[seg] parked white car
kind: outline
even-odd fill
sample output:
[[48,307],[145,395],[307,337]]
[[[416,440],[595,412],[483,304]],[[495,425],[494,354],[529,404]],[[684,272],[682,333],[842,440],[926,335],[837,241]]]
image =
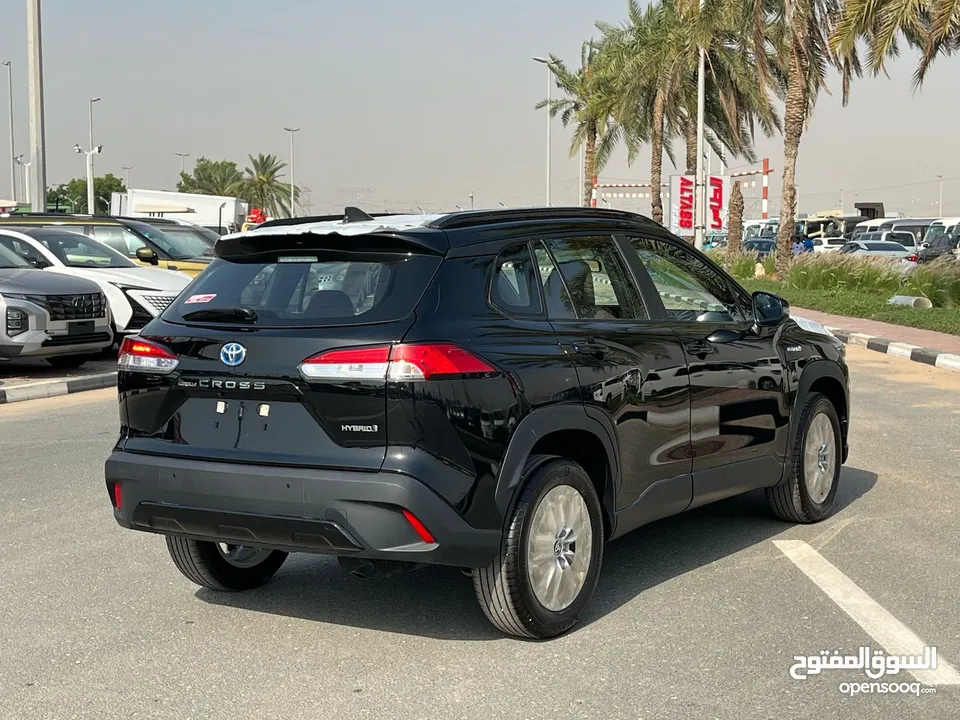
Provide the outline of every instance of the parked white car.
[[888,259],[898,264],[902,273],[909,273],[917,267],[917,254],[898,242],[881,240],[882,231],[860,235],[860,239],[846,243],[840,251],[841,254],[847,254]]
[[113,318],[118,343],[124,335],[135,333],[165,309],[193,278],[181,272],[138,265],[117,251],[82,234],[54,227],[21,228],[0,227],[0,245],[23,257],[34,266],[49,271],[94,280],[106,296]]

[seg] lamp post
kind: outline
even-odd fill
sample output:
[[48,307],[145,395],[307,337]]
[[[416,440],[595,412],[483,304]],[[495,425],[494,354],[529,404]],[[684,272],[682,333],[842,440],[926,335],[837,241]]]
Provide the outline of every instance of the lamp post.
[[33,179],[34,186],[31,194],[35,200],[31,208],[37,212],[46,212],[46,164],[45,141],[45,120],[43,78],[41,15],[41,0],[27,0],[28,74],[30,156],[34,166]]
[[937,175],[939,182],[939,208],[938,212],[940,217],[943,217],[943,175]]
[[[704,171],[704,140],[705,108],[705,49],[702,45],[699,50],[697,100],[697,161],[695,191],[694,195],[696,207],[695,232],[695,245],[698,250],[702,250],[705,232],[706,218],[706,209],[704,199],[706,185]],[[698,10],[702,13],[704,0],[700,0]]]
[[94,103],[101,101],[100,97],[89,98],[88,108],[89,114],[89,135],[87,171],[87,188],[88,208],[91,214],[95,214],[94,176],[95,176],[93,156],[94,142],[93,113]]
[[124,171],[124,185],[128,190],[130,186],[129,177],[129,171],[133,169],[134,166],[122,166],[122,170]]
[[185,173],[185,158],[190,156],[190,153],[185,153],[175,152],[174,154],[180,157],[181,161],[181,174]]
[[12,67],[10,61],[3,61],[1,64],[7,68],[8,91],[9,125],[10,174],[11,200],[17,201],[16,175],[14,121],[13,97],[12,78]]
[[27,191],[23,178],[23,154],[22,154],[13,158],[13,167],[20,166],[20,170],[15,172],[20,175],[20,191],[19,195],[16,194],[12,199],[17,202],[24,201],[24,195]]
[[86,154],[87,184],[87,213],[91,215],[96,215],[96,210],[94,188],[93,161],[93,156],[101,153],[103,145],[92,147],[89,151],[85,151],[78,143],[74,147],[74,151],[79,154]]
[[547,130],[546,139],[547,145],[546,168],[546,206],[552,206],[551,180],[551,131],[552,121],[550,104],[552,97],[553,72],[548,59],[540,57],[533,57],[534,61],[546,65],[548,70],[547,101],[546,111],[547,119]]
[[284,130],[290,134],[290,166],[291,170],[290,195],[290,217],[296,217],[295,202],[295,146],[294,141],[295,135],[301,128],[293,128],[285,127]]

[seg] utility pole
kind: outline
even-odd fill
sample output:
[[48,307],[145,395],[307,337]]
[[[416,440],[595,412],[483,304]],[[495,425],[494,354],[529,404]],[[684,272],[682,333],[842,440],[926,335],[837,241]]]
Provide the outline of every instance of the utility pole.
[[46,166],[44,104],[41,29],[41,0],[27,0],[28,59],[29,95],[29,130],[31,150],[31,161],[34,166],[32,177],[33,187],[30,195],[37,200],[32,208],[33,212],[46,212]]
[[290,166],[291,170],[290,191],[290,217],[296,217],[295,198],[295,146],[294,142],[295,134],[300,131],[300,128],[291,128],[287,127],[283,129],[290,133]]
[[943,217],[943,175],[937,175],[939,182],[939,208],[938,212],[940,217]]
[[1,64],[7,68],[8,89],[9,123],[10,176],[11,192],[10,199],[16,202],[17,198],[15,151],[14,117],[13,98],[12,75],[12,66],[10,61],[5,61]]
[[546,113],[547,119],[547,130],[546,137],[547,145],[546,168],[546,204],[548,207],[552,206],[551,173],[551,150],[552,142],[551,137],[552,123],[551,108],[553,77],[553,72],[548,59],[540,57],[535,57],[534,60],[547,66],[547,76],[548,80]]
[[94,188],[95,184],[94,153],[93,108],[94,103],[99,102],[101,97],[89,98],[88,108],[89,114],[89,142],[87,156],[87,201],[89,214],[96,215],[95,194]]
[[[706,220],[706,210],[704,200],[706,184],[704,173],[705,92],[705,48],[701,46],[699,50],[697,102],[697,158],[696,179],[694,196],[696,205],[695,222],[695,247],[699,250],[703,250]],[[699,13],[703,12],[704,0],[699,0]]]

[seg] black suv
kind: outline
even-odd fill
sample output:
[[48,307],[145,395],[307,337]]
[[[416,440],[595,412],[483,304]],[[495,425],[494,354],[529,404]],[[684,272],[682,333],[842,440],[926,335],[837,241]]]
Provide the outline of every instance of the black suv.
[[652,221],[630,213],[599,209],[557,208],[373,217],[349,207],[343,216],[275,221],[216,243],[216,258],[164,313],[123,344],[119,361],[120,437],[104,469],[115,518],[123,527],[163,534],[176,567],[194,583],[221,591],[245,590],[266,583],[292,551],[335,554],[346,571],[367,577],[435,564],[459,567],[472,576],[477,598],[490,621],[505,633],[527,637],[553,637],[572,628],[585,611],[597,583],[605,543],[649,522],[762,487],[776,516],[808,524],[831,514],[847,449],[849,398],[843,345],[815,323],[790,317],[785,301],[766,293],[748,294],[720,267]]

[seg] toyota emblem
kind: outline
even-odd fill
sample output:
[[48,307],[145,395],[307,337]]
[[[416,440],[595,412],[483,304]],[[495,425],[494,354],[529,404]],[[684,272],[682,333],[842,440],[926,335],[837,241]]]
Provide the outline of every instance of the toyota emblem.
[[245,347],[236,342],[232,342],[224,345],[221,350],[220,354],[220,358],[223,363],[228,366],[235,367],[243,363],[247,352]]

